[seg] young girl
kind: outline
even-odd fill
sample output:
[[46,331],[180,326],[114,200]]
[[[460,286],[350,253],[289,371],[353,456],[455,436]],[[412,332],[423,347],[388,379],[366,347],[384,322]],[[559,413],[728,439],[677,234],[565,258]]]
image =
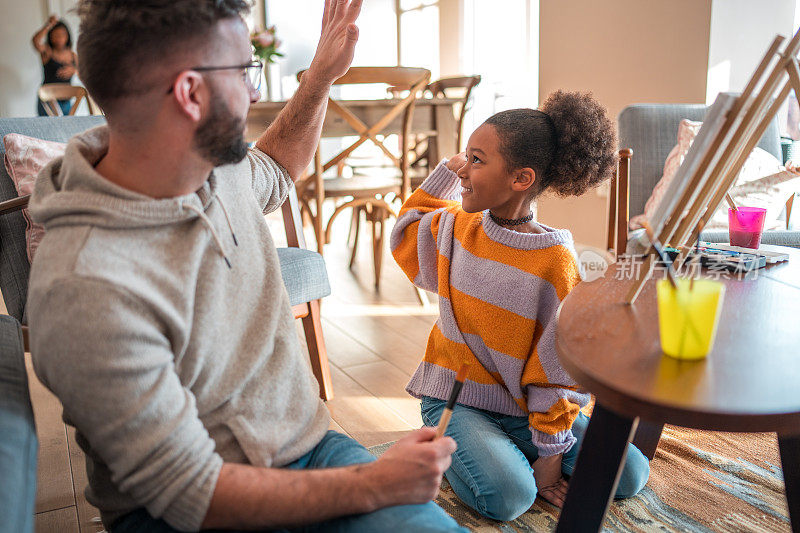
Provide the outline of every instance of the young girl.
[[[589,400],[560,365],[555,348],[556,312],[560,303],[580,280],[571,233],[535,222],[531,208],[533,199],[548,190],[563,196],[579,195],[610,176],[617,160],[615,130],[603,107],[588,94],[557,92],[549,96],[540,110],[518,109],[493,115],[470,136],[466,152],[442,162],[405,203],[392,233],[391,248],[397,262],[416,286],[438,293],[440,316],[430,334],[424,358],[406,389],[420,400],[424,424],[437,425],[458,368],[465,361],[471,365],[447,432],[458,444],[447,478],[459,498],[483,515],[498,520],[512,520],[529,509],[538,494],[559,507],[563,502],[567,488],[561,472],[571,475],[589,418],[579,411]],[[616,497],[634,496],[644,485],[649,477],[649,461],[630,444]]]

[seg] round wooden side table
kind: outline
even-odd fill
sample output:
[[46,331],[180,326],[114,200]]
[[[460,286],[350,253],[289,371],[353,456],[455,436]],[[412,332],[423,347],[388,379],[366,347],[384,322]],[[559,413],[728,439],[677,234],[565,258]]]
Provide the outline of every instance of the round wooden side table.
[[[800,249],[785,248],[790,261],[767,266],[743,278],[732,273],[719,278],[727,287],[714,347],[706,359],[699,361],[680,361],[664,355],[660,347],[655,287],[655,280],[664,276],[656,272],[632,306],[623,301],[633,281],[631,263],[612,263],[603,278],[579,284],[566,298],[559,309],[556,345],[562,365],[580,385],[595,395],[596,403],[568,490],[557,531],[598,531],[614,495],[627,443],[632,440],[647,457],[652,458],[664,423],[701,429],[742,432],[777,432],[792,529],[800,532]],[[722,274],[705,271],[705,276]]]

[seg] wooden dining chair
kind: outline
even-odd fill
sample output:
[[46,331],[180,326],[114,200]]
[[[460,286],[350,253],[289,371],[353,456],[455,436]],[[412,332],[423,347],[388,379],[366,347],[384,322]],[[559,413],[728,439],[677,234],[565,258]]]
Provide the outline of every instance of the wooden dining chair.
[[[469,101],[473,88],[481,82],[481,75],[469,76],[445,77],[430,83],[426,88],[425,93],[433,98],[452,98],[460,100],[456,106],[458,116],[457,123],[457,138],[456,147],[459,152],[462,148],[463,124],[466,112],[469,108]],[[412,189],[416,188],[439,161],[429,161],[429,147],[431,143],[436,142],[436,131],[420,133],[412,139],[408,147],[410,160],[409,164],[412,169],[411,176]],[[389,89],[393,95],[398,96],[406,93],[410,87],[395,86]]]
[[40,87],[38,91],[38,95],[48,116],[63,116],[62,108],[58,104],[58,100],[68,100],[75,99],[69,112],[70,116],[75,114],[81,101],[85,98],[91,115],[97,115],[101,114],[100,110],[88,94],[85,88],[64,83],[55,83],[51,84],[45,84]]
[[[350,266],[354,263],[358,241],[361,213],[365,214],[372,227],[373,261],[376,289],[379,285],[385,235],[385,222],[389,216],[396,216],[395,210],[387,200],[395,198],[406,199],[410,193],[409,162],[407,150],[398,150],[396,155],[386,144],[386,134],[398,132],[397,124],[399,120],[400,146],[407,146],[417,93],[426,87],[430,79],[430,73],[427,69],[404,67],[351,67],[345,75],[335,81],[333,85],[382,84],[390,86],[405,86],[412,89],[407,96],[401,98],[384,115],[375,117],[371,124],[366,124],[347,108],[347,101],[328,98],[328,113],[334,113],[351,127],[357,140],[323,162],[323,158],[319,145],[315,155],[313,173],[298,181],[298,193],[304,208],[312,220],[317,242],[317,250],[322,254],[324,245],[330,242],[332,224],[338,215],[347,209],[357,209],[357,215],[354,219],[355,231],[350,230],[353,238]],[[345,160],[360,146],[369,141],[379,149],[397,171],[396,175],[392,176],[382,172],[371,175],[338,176],[330,178],[322,177],[325,172]],[[323,222],[323,204],[326,199],[339,200],[327,223]],[[299,81],[305,71],[298,72]]]
[[479,84],[481,80],[481,75],[470,76],[450,77],[442,78],[431,83],[428,88],[434,98],[441,97],[456,97],[456,92],[460,93],[460,100],[459,115],[457,123],[458,130],[457,135],[457,145],[458,150],[462,150],[462,133],[464,118],[469,106],[469,101],[473,88]]

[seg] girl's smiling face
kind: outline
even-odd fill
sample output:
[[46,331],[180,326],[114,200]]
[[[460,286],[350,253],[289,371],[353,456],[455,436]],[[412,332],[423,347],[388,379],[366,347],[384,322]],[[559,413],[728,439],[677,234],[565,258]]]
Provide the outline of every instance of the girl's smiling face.
[[[500,140],[494,126],[482,123],[469,138],[466,153],[466,163],[457,171],[462,187],[462,207],[466,212],[474,213],[489,209],[498,216],[513,218],[520,204],[519,199],[520,193],[517,177],[509,170],[504,157],[500,154]],[[524,188],[521,192],[525,194]]]

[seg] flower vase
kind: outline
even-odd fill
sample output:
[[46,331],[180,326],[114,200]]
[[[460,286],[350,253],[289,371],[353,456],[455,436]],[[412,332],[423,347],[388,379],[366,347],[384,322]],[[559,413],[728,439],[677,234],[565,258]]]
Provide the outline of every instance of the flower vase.
[[270,64],[265,64],[264,68],[261,73],[261,88],[260,92],[261,94],[260,101],[271,101],[271,89],[269,77],[268,72],[268,65]]
[[264,70],[266,93],[266,99],[269,101],[278,101],[282,99],[280,81],[280,64],[272,62],[274,63],[267,63]]

